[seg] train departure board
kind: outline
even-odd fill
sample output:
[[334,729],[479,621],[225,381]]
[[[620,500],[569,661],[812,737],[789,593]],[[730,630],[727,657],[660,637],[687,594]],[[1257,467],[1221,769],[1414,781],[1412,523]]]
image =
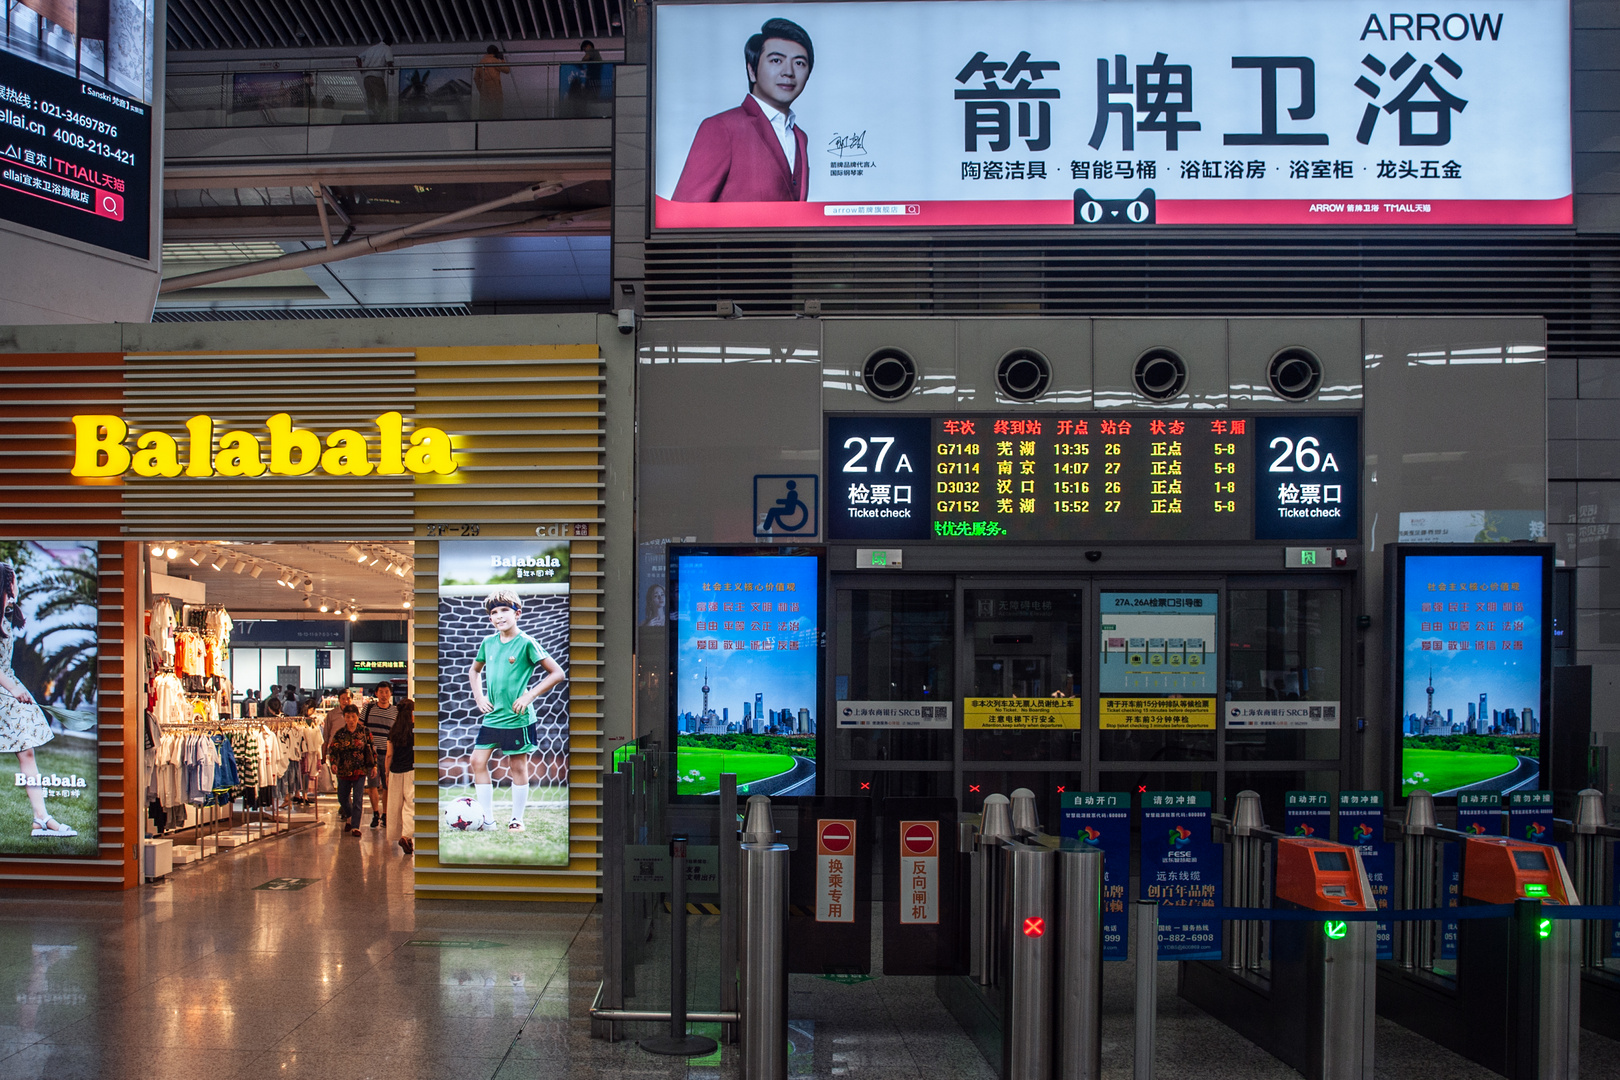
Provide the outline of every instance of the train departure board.
[[1272,436],[1270,416],[1024,414],[1015,416],[841,417],[829,418],[829,533],[832,539],[924,539],[992,544],[1031,542],[1239,542],[1292,535],[1355,537],[1356,420],[1352,417],[1320,417],[1323,434],[1300,433],[1298,418],[1288,417],[1287,436]]

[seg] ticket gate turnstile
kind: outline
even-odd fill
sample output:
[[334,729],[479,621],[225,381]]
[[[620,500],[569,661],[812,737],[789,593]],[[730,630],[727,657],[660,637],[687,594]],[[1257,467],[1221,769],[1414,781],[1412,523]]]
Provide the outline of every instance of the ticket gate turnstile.
[[964,823],[961,846],[969,856],[968,942],[972,958],[968,971],[936,978],[937,995],[1004,1080],[1099,1080],[1101,1073],[1100,1038],[1103,856],[1100,850],[1078,841],[1060,841],[1032,830],[1032,819],[1013,829],[1005,797],[991,795],[976,828]]
[[1513,905],[1511,918],[1459,919],[1455,978],[1448,979],[1432,972],[1395,963],[1380,966],[1378,1013],[1512,1080],[1577,1080],[1581,985],[1578,944],[1582,926],[1576,921],[1544,918],[1543,905],[1569,905],[1579,902],[1557,847],[1502,837],[1460,836],[1462,866],[1461,905]]
[[1325,913],[1322,921],[1278,921],[1271,923],[1269,976],[1264,976],[1245,965],[1198,961],[1181,963],[1179,993],[1301,1073],[1309,1080],[1369,1080],[1373,1077],[1376,967],[1376,923],[1330,919],[1334,912],[1369,912],[1377,910],[1370,884],[1356,848],[1313,838],[1276,837],[1274,853],[1274,909]]

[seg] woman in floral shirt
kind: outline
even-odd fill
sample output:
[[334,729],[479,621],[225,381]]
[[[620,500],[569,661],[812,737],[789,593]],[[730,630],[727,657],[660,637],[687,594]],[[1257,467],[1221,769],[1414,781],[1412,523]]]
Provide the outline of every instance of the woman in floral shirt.
[[359,724],[359,709],[353,703],[343,707],[344,726],[335,732],[328,746],[327,758],[338,783],[340,804],[349,817],[349,834],[357,837],[361,835],[360,822],[363,792],[366,778],[377,776],[377,756],[370,732]]

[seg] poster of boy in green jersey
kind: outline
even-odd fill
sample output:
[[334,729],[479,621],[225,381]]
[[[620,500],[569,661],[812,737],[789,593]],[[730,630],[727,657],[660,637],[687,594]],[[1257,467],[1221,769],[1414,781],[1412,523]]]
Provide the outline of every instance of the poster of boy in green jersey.
[[440,862],[449,864],[566,865],[568,860],[568,738],[569,544],[558,540],[443,541],[439,546],[439,620]]

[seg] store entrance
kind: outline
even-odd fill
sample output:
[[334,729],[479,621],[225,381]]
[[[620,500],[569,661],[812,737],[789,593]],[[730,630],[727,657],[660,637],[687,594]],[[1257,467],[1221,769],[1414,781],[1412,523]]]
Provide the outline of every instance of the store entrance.
[[[389,732],[408,709],[412,683],[414,549],[411,541],[248,542],[175,540],[145,544],[142,580],[144,642],[142,676],[147,693],[143,804],[146,836],[170,840],[175,864],[182,867],[243,846],[308,829],[321,840],[352,836],[352,826],[396,856],[409,851],[413,831],[414,753],[390,754]],[[340,802],[353,802],[354,787],[341,785],[337,736],[346,728],[345,705],[354,707],[357,727],[342,740],[354,768],[367,772],[358,800],[359,814],[340,815]]]
[[[853,574],[834,576],[829,675],[835,725],[829,740],[831,793],[876,796],[956,796],[964,812],[975,812],[986,795],[1025,787],[1035,792],[1041,820],[1055,828],[1063,794],[1075,792],[1209,791],[1220,806],[1240,789],[1260,791],[1270,821],[1282,822],[1286,791],[1339,791],[1355,728],[1350,671],[1350,575],[1181,575],[1151,578],[1119,575]],[[903,710],[863,708],[865,702],[907,703]]]

